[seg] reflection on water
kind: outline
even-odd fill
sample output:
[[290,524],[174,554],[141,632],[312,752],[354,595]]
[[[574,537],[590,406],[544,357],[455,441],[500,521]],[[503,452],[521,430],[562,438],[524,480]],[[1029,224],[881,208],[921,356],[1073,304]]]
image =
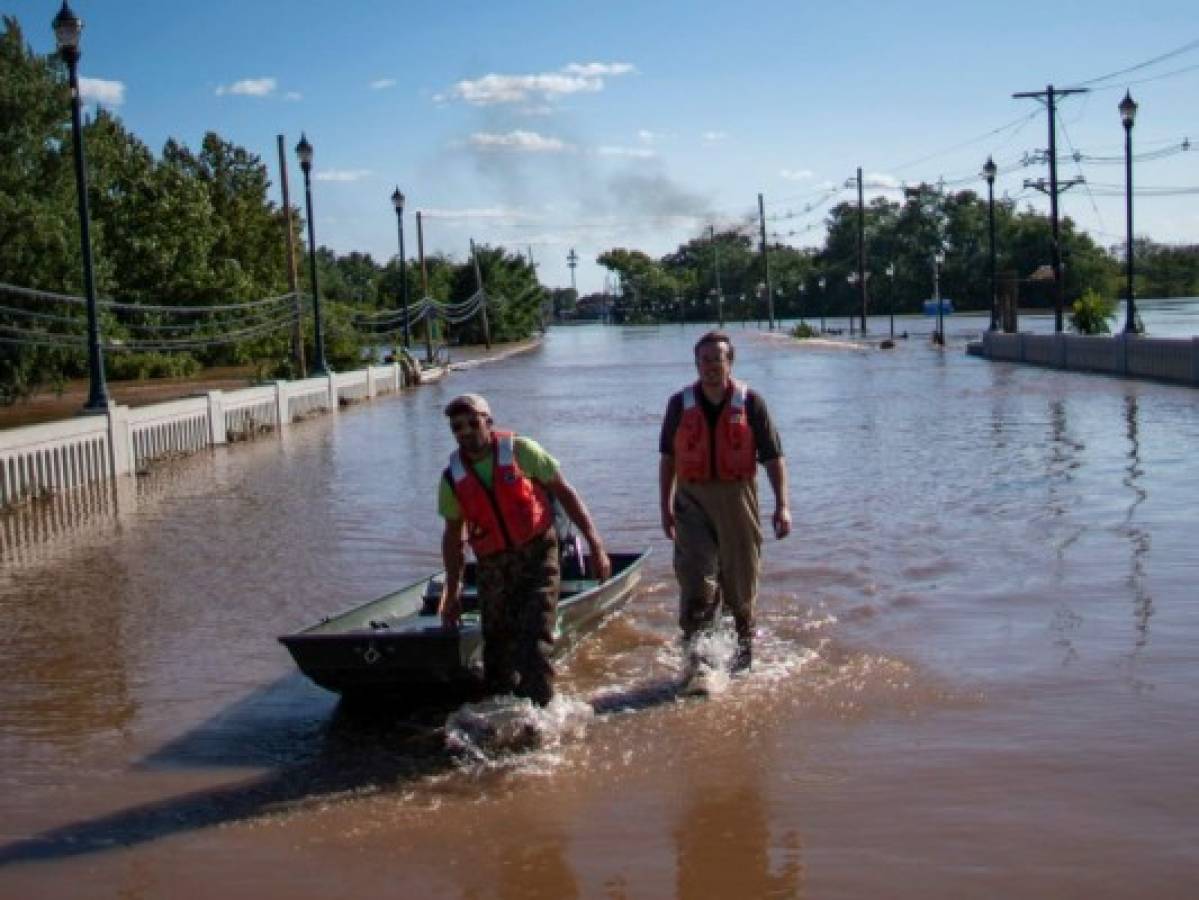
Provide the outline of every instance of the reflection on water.
[[[1181,895],[1196,867],[1194,751],[1196,747],[1193,501],[1199,433],[1199,391],[985,362],[910,340],[887,352],[801,344],[734,325],[738,374],[766,395],[786,448],[797,532],[764,548],[759,670],[707,704],[677,699],[678,634],[674,583],[656,509],[657,432],[666,398],[688,379],[696,327],[555,330],[542,350],[455,374],[445,382],[307,422],[282,434],[187,460],[104,490],[48,499],[1,516],[0,781],[4,821],[0,896],[74,897],[83,883],[166,897],[174,884],[203,884],[214,895],[244,893],[249,866],[259,898],[401,891],[412,896],[719,896],[725,886],[753,895],[892,896],[911,851],[953,842],[981,895],[1030,896],[1065,864],[1080,894],[1113,878],[1152,879],[1159,896]],[[453,707],[351,711],[299,677],[275,637],[434,571],[440,564],[433,492],[452,444],[441,409],[453,393],[485,392],[500,424],[534,436],[559,458],[614,549],[655,549],[631,605],[563,664],[562,690],[597,710],[584,734],[523,766],[466,768],[446,748],[442,722]],[[1103,799],[1102,816],[1078,816],[1078,796]],[[1036,784],[1035,804],[1016,804],[1010,786]],[[921,896],[960,897],[950,877]],[[1103,844],[1096,821],[1120,832]]]
[[714,897],[788,898],[801,895],[803,870],[801,840],[796,832],[788,831],[776,840],[772,839],[769,816],[759,777],[751,770],[744,773],[743,779],[730,784],[718,779],[697,778],[692,784],[690,795],[673,830],[677,851],[675,896],[683,900],[703,900]]
[[1145,473],[1141,464],[1138,415],[1138,400],[1136,394],[1130,394],[1125,397],[1126,432],[1129,446],[1127,472],[1123,482],[1134,497],[1128,508],[1123,525],[1131,547],[1130,573],[1128,579],[1134,595],[1133,607],[1135,628],[1137,632],[1135,653],[1144,647],[1149,637],[1149,620],[1153,613],[1153,601],[1147,587],[1146,578],[1147,557],[1151,542],[1150,533],[1136,521],[1137,509],[1148,499],[1148,493],[1141,483]]

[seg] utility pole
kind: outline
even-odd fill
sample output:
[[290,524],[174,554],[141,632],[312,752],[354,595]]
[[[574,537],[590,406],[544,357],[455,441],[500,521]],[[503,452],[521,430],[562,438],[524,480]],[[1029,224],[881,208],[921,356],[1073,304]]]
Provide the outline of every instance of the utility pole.
[[[527,246],[527,254],[529,265],[535,281],[538,287],[540,286],[537,277],[537,270],[533,255],[531,244]],[[543,298],[540,309],[541,332],[544,334],[546,332],[548,325],[546,314],[546,303]],[[550,314],[551,318],[555,315],[552,300],[550,303]]]
[[1021,92],[1013,94],[1013,98],[1031,98],[1045,101],[1048,113],[1048,145],[1047,158],[1049,169],[1049,182],[1047,188],[1043,179],[1025,180],[1024,185],[1047,193],[1050,199],[1052,236],[1051,243],[1051,258],[1054,280],[1055,332],[1060,333],[1064,330],[1062,267],[1058,204],[1058,194],[1077,184],[1082,183],[1083,179],[1079,178],[1060,183],[1057,178],[1056,159],[1056,99],[1063,96],[1089,92],[1087,88],[1065,89],[1055,89],[1051,84],[1043,91]]
[[571,272],[571,287],[575,294],[577,300],[577,292],[575,276],[575,270],[578,263],[578,257],[574,248],[571,248],[566,258]]
[[432,324],[434,312],[429,295],[427,270],[425,260],[423,237],[423,220],[422,213],[419,209],[416,213],[416,220],[418,240],[418,251],[422,283],[422,290],[423,298],[426,302],[424,315],[426,336],[426,362],[431,365],[433,361],[432,330]]
[[724,325],[723,308],[723,302],[720,278],[720,271],[718,247],[715,237],[714,226],[710,226],[711,246],[712,244],[714,270],[718,327],[722,329]]
[[863,189],[862,170],[859,166],[856,171],[858,195],[858,278],[859,285],[861,317],[860,322],[860,329],[863,337],[867,330],[867,293],[864,244],[865,238]]
[[295,249],[294,220],[290,203],[288,174],[283,134],[276,136],[280,165],[280,179],[283,207],[285,215],[287,279],[289,290],[295,297],[294,317],[292,336],[294,365],[296,369],[296,377],[301,378],[305,375],[305,360],[302,327],[302,301],[299,293]]
[[491,350],[491,341],[489,327],[489,322],[487,312],[487,298],[485,293],[475,246],[475,243],[472,238],[470,242],[471,253],[478,291],[482,296],[481,308],[485,345],[487,349]]
[[759,192],[758,197],[760,219],[761,247],[764,275],[764,281],[767,297],[767,307],[769,323],[769,330],[773,331],[775,327],[774,315],[773,292],[770,275],[766,233],[763,195]]

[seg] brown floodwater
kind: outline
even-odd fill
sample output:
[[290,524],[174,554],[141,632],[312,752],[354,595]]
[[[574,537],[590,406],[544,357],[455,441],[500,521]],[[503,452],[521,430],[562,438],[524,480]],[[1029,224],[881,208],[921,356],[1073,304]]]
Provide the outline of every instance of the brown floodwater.
[[[691,377],[690,348],[698,328],[555,329],[540,350],[457,372],[441,383],[306,422],[279,435],[167,465],[116,487],[40,503],[0,516],[0,758],[0,898],[26,898],[629,897],[735,898],[750,897],[1194,897],[1199,890],[1199,565],[1195,538],[1199,393],[1192,389],[989,363],[911,339],[889,352],[799,343],[734,326],[738,374],[765,393],[783,438],[791,481],[796,532],[766,546],[755,671],[706,701],[675,698],[679,665],[670,548],[658,530],[655,447],[666,396]],[[434,486],[452,443],[440,407],[466,389],[487,393],[500,424],[537,437],[561,460],[613,548],[654,550],[634,600],[561,666],[561,701],[541,723],[544,745],[535,751],[463,746],[443,724],[454,708],[348,710],[300,676],[275,638],[439,568]]]

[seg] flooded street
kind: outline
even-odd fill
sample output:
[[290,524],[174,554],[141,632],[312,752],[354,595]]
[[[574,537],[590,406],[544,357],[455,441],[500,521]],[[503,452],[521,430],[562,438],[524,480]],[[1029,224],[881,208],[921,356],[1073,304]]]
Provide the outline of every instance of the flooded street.
[[[787,452],[795,533],[766,543],[754,672],[707,701],[674,699],[679,658],[671,548],[660,532],[657,501],[657,434],[668,395],[694,377],[690,351],[701,327],[554,328],[542,348],[243,444],[164,466],[109,493],[81,494],[1,515],[0,637],[0,898],[233,898],[904,897],[1193,897],[1199,880],[1199,570],[1195,531],[1199,390],[995,363],[965,356],[959,329],[979,320],[953,317],[947,353],[915,337],[891,350],[802,342],[733,325],[737,375],[765,395]],[[560,666],[563,723],[539,751],[472,755],[451,752],[441,725],[450,709],[354,711],[302,678],[276,638],[441,568],[434,488],[452,444],[441,407],[463,390],[485,393],[500,425],[533,436],[561,461],[612,550],[653,549],[635,599]]]

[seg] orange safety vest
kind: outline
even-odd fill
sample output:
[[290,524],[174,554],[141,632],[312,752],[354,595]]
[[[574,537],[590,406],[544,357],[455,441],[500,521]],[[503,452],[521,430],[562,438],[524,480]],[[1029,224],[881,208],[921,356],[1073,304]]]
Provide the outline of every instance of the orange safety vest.
[[455,450],[450,457],[449,473],[453,489],[468,528],[468,539],[477,558],[522,546],[541,535],[553,524],[553,509],[544,490],[522,472],[516,460],[513,432],[496,432],[492,436],[493,470],[492,489],[487,488],[470,465],[463,460],[460,450]]
[[[688,386],[682,392],[683,412],[673,443],[676,473],[680,481],[729,481],[751,479],[756,475],[756,447],[753,432],[748,421],[747,409],[748,385],[734,381],[726,393],[726,401],[718,419],[714,443],[709,430],[707,417],[698,399],[699,384]],[[716,455],[715,466],[709,457],[714,446]]]

